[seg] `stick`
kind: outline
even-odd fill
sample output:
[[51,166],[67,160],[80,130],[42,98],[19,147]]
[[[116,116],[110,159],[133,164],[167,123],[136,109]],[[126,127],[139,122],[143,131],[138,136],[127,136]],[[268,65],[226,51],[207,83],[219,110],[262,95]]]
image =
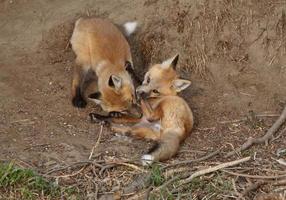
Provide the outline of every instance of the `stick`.
[[238,191],[237,187],[236,186],[235,181],[236,180],[232,179],[232,185],[235,192],[238,196],[238,199],[244,199],[242,194],[239,192]]
[[56,176],[51,175],[48,177],[59,178],[64,178],[71,177],[75,176],[79,174],[84,170],[86,166],[83,166],[81,169],[76,172],[71,174],[61,175],[54,175]]
[[239,164],[250,160],[252,158],[249,156],[238,160],[236,160],[229,162],[220,164],[216,166],[205,169],[198,171],[197,171],[190,176],[186,179],[182,181],[181,185],[189,183],[195,178],[203,175],[217,171],[224,168],[234,166]]
[[147,170],[145,170],[133,164],[124,162],[112,162],[109,164],[113,164],[126,166],[133,169],[143,172],[147,172]]
[[285,160],[281,158],[282,159],[275,160],[280,164],[286,166],[286,161]]
[[93,155],[94,151],[98,145],[100,141],[102,134],[103,128],[103,124],[101,124],[101,126],[98,138],[94,146],[93,147],[89,157],[89,159],[90,161]]
[[152,192],[158,191],[162,189],[162,188],[166,188],[168,185],[181,178],[181,175],[177,175],[167,181],[165,183],[158,187],[153,190]]
[[237,176],[250,178],[257,179],[278,179],[286,177],[286,173],[284,174],[279,175],[267,176],[254,175],[244,174],[233,172],[226,170],[222,170],[223,172],[233,175]]
[[286,118],[286,105],[281,115],[280,116],[272,126],[263,137],[255,138],[249,137],[247,141],[241,146],[233,151],[230,152],[225,156],[226,158],[231,156],[237,153],[245,150],[251,147],[252,145],[257,144],[265,143],[268,144],[268,142],[273,136],[283,123],[285,122]]
[[64,167],[55,168],[51,169],[44,174],[41,175],[45,176],[52,173],[68,169],[68,168],[72,168],[84,166],[88,165],[93,164],[93,165],[98,167],[100,168],[104,167],[99,163],[103,163],[103,161],[101,160],[97,161],[96,163],[92,161],[82,161],[74,163]]
[[189,164],[195,162],[200,162],[206,160],[215,156],[219,154],[221,150],[219,149],[211,153],[200,158],[191,160],[187,160],[171,164],[166,166],[162,168],[164,170],[165,169],[179,165],[184,165]]
[[138,192],[134,195],[129,198],[128,199],[128,200],[132,200],[145,199],[144,197],[145,195],[149,195],[149,190],[151,189],[148,188],[142,191]]

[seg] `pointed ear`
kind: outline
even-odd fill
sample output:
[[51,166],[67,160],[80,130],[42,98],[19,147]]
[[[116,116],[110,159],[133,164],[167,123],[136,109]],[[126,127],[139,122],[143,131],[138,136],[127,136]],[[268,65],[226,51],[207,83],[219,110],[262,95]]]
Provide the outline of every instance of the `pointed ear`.
[[176,91],[177,92],[179,92],[185,89],[190,86],[191,82],[192,81],[181,79],[177,79],[173,81],[172,86]]
[[118,90],[122,87],[122,78],[115,75],[111,75],[109,79],[109,82],[108,83],[110,87],[114,87],[117,91]]
[[128,71],[129,72],[134,70],[133,66],[130,61],[126,61],[125,63],[125,67],[126,71]]
[[175,71],[176,70],[177,62],[178,64],[179,54],[176,54],[174,57],[170,58],[162,63],[161,66],[165,69],[172,67]]
[[101,99],[100,101],[101,93],[100,92],[96,92],[91,94],[88,96],[89,99],[99,105],[101,104]]

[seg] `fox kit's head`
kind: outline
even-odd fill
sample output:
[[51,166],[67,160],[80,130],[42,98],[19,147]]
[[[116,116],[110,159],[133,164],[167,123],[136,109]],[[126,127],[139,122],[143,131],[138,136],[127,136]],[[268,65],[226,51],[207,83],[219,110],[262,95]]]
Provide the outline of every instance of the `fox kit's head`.
[[130,113],[134,112],[134,103],[136,102],[134,85],[130,75],[127,70],[129,70],[124,68],[121,69],[111,68],[115,70],[111,71],[105,70],[103,69],[98,77],[98,92],[93,93],[89,95],[89,99],[99,105],[100,105],[103,110],[107,112],[111,112]]
[[155,97],[162,96],[177,95],[177,93],[187,88],[191,83],[191,81],[182,79],[179,79],[176,72],[176,66],[178,61],[179,55],[177,55],[167,60],[160,64],[156,64],[150,67],[146,74],[145,75],[144,80],[141,86],[139,86],[136,90],[137,95],[142,98]]

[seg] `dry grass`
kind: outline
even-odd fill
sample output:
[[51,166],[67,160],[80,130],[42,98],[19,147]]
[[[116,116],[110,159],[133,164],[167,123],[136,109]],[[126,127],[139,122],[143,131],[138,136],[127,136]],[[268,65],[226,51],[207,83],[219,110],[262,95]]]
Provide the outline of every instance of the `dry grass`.
[[[285,53],[285,25],[285,15],[284,11],[279,9],[281,1],[259,1],[255,0],[249,1],[238,1],[226,0],[220,1],[199,1],[195,4],[191,4],[187,2],[175,1],[172,6],[172,12],[166,11],[166,19],[159,21],[155,21],[145,27],[139,41],[141,48],[143,63],[145,66],[151,63],[158,62],[168,57],[177,50],[181,55],[181,70],[198,74],[202,77],[207,78],[211,78],[209,71],[209,64],[224,61],[243,67],[250,64],[253,60],[258,59],[257,49],[263,49],[263,59],[270,64],[277,62]],[[180,36],[176,38],[172,37],[175,34]]]

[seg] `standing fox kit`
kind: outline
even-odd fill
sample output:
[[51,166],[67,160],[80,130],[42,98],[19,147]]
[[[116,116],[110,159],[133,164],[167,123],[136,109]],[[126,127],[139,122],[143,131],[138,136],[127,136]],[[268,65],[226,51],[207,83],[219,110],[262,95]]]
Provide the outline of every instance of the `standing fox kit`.
[[[116,132],[125,133],[142,138],[155,140],[159,143],[150,150],[148,154],[142,156],[142,164],[145,165],[150,164],[155,161],[160,161],[168,159],[174,156],[177,152],[180,145],[191,132],[193,125],[193,115],[191,110],[185,100],[177,95],[177,93],[187,88],[192,83],[187,80],[179,79],[175,70],[178,59],[178,55],[162,63],[151,66],[145,75],[143,84],[136,89],[136,93],[141,99],[141,108],[144,116],[140,119],[136,119],[127,117],[117,118],[112,118],[110,122],[119,123],[138,122],[132,126],[124,126],[116,124],[112,124],[112,129]],[[91,119],[95,118],[101,120],[109,120],[102,116],[91,114]]]
[[[104,19],[92,18],[85,19],[81,18],[76,21],[72,36],[70,41],[74,52],[76,55],[76,63],[77,65],[74,70],[72,85],[72,102],[75,107],[85,107],[87,103],[84,97],[84,93],[86,88],[86,84],[90,81],[90,77],[97,77],[97,83],[98,91],[89,95],[89,99],[99,105],[100,105],[103,110],[109,112],[123,112],[130,109],[135,99],[135,94],[133,82],[129,73],[133,69],[130,47],[124,36],[115,25]],[[127,35],[132,34],[135,30],[136,26],[136,22],[128,22],[124,26]]]

